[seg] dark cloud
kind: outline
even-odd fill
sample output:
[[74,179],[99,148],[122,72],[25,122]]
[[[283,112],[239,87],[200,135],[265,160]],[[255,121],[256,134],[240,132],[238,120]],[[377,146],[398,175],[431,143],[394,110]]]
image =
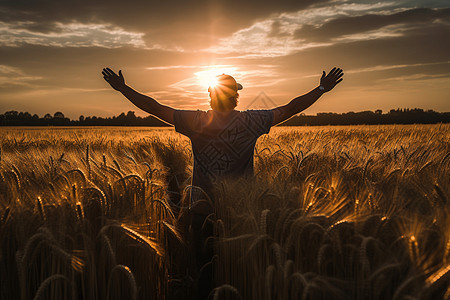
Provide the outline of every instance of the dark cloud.
[[290,34],[282,31],[282,24],[278,21],[274,21],[271,26],[271,30],[268,36],[269,37],[278,37],[287,36]]
[[393,14],[388,15],[374,14],[370,14],[361,16],[347,17],[343,17],[332,20],[318,27],[307,25],[296,31],[294,35],[296,38],[317,41],[325,41],[346,35],[362,33],[369,31],[376,30],[389,25],[406,24],[412,25],[417,24],[426,24],[438,20],[450,20],[450,8],[438,9],[420,8],[416,8]]
[[[332,67],[336,65],[341,66],[346,70],[351,70],[381,66],[411,65],[418,64],[429,64],[450,61],[450,38],[450,27],[443,24],[430,24],[425,28],[418,28],[408,31],[408,34],[398,37],[391,37],[369,40],[362,40],[344,43],[337,43],[333,45],[322,47],[311,48],[298,52],[294,54],[282,57],[276,59],[277,63],[283,66],[285,74],[294,74],[300,70],[303,72],[313,74],[323,68]],[[446,72],[440,68],[448,68],[448,64],[441,66],[430,66],[426,72],[430,74],[441,74]],[[410,75],[416,71],[407,71],[402,71]]]
[[44,22],[40,23],[32,22],[15,22],[17,23],[12,23],[10,27],[12,29],[21,29],[26,30],[31,32],[47,34],[52,33],[61,33],[61,28],[56,26],[55,25],[54,23]]
[[255,0],[247,1],[234,0],[224,1],[211,1],[207,0],[193,1],[152,1],[144,0],[126,1],[120,0],[74,1],[46,0],[42,1],[26,0],[0,2],[0,20],[10,23],[19,22],[31,22],[19,25],[40,32],[51,32],[55,22],[106,23],[113,24],[128,30],[146,33],[146,42],[151,43],[172,43],[176,39],[178,46],[186,44],[188,46],[213,43],[215,38],[228,35],[241,28],[251,25],[255,20],[269,16],[270,14],[301,10],[313,4],[330,1],[328,0],[301,0],[259,1]]

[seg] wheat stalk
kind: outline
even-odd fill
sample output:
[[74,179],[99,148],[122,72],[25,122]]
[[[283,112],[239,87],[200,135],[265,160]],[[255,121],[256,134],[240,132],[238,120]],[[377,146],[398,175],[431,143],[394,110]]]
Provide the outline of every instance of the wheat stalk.
[[133,300],[137,299],[137,285],[133,274],[130,269],[126,266],[122,265],[116,265],[112,270],[110,276],[108,280],[107,295],[107,299],[111,299],[111,288],[113,275],[117,272],[119,272],[123,273],[126,277],[127,278],[130,289],[130,295],[128,295],[127,299],[129,299]]

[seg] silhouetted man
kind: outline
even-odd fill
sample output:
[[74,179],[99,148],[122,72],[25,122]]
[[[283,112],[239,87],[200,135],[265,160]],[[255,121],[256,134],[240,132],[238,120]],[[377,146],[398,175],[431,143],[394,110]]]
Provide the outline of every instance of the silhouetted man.
[[[231,76],[225,74],[217,76],[217,82],[209,88],[211,110],[206,111],[194,110],[178,110],[161,104],[152,98],[137,92],[125,84],[124,78],[120,70],[118,75],[108,68],[102,71],[105,80],[115,89],[120,92],[136,106],[166,122],[174,125],[176,131],[190,138],[194,159],[194,165],[192,179],[192,185],[200,188],[192,191],[191,196],[193,217],[192,226],[197,246],[197,260],[200,267],[212,257],[211,248],[204,250],[201,246],[208,236],[212,236],[212,228],[201,229],[204,218],[214,210],[211,206],[205,205],[206,201],[200,201],[207,194],[209,198],[214,198],[212,193],[215,182],[221,178],[253,175],[253,157],[255,144],[259,136],[269,132],[271,127],[284,121],[306,109],[316,101],[325,93],[333,89],[337,84],[343,80],[343,71],[339,68],[334,68],[327,74],[323,71],[319,86],[308,93],[291,100],[288,104],[270,110],[255,110],[239,111],[235,110],[239,96],[238,91],[243,87]],[[202,293],[197,299],[206,299],[210,289],[208,279],[212,276],[211,272],[200,279],[200,288]]]

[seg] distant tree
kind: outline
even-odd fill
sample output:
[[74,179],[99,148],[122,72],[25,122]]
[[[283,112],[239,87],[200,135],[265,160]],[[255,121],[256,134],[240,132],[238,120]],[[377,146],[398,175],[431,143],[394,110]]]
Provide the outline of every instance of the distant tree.
[[85,119],[86,118],[82,115],[80,115],[79,118],[79,122],[83,122]]
[[48,113],[44,115],[44,119],[48,120],[53,118],[52,117],[49,113]]
[[25,119],[28,120],[32,118],[32,115],[30,113],[26,112],[24,112],[21,117],[21,119]]
[[132,119],[136,118],[135,113],[134,111],[128,111],[127,115],[126,116],[127,118]]
[[17,118],[18,114],[18,112],[16,111],[7,111],[5,114],[5,115],[7,118],[8,119],[13,119]]
[[132,126],[134,125],[138,125],[136,124],[137,118],[134,111],[129,111],[126,116],[125,124],[124,125]]
[[56,119],[64,119],[65,117],[63,113],[61,112],[55,112],[53,117]]
[[375,114],[380,115],[382,114],[382,110],[381,109],[377,109],[376,111],[375,109]]

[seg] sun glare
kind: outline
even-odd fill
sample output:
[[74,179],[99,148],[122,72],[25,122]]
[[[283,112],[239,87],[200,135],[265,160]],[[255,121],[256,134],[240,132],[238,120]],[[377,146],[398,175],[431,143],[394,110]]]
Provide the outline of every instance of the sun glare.
[[230,75],[232,76],[236,74],[236,72],[237,68],[231,66],[225,65],[219,65],[217,66],[209,66],[204,68],[206,69],[195,73],[194,73],[197,77],[198,84],[202,86],[202,88],[206,89],[211,86],[215,86],[217,83],[217,75],[225,74]]

